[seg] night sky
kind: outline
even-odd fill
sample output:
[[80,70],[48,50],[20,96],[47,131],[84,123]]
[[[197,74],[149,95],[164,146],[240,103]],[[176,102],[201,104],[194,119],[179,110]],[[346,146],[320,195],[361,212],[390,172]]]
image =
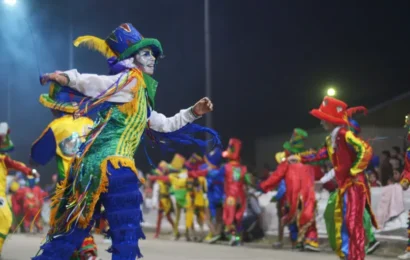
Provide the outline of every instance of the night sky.
[[[312,128],[318,125],[318,121],[308,115],[308,110],[319,105],[329,84],[335,86],[339,97],[352,106],[363,105],[370,107],[409,90],[410,34],[409,1],[382,1],[378,4],[370,1],[333,1],[211,0],[212,66],[212,87],[214,106],[213,127],[220,132],[225,144],[231,135],[244,140],[244,160],[250,164],[254,162],[254,140],[259,137],[292,131],[294,127]],[[51,120],[51,113],[37,102],[39,94],[48,90],[38,84],[38,69],[43,72],[69,69],[69,23],[73,24],[73,38],[89,34],[104,38],[117,26],[124,22],[131,22],[144,36],[160,39],[167,57],[160,61],[155,77],[159,82],[157,97],[157,110],[169,116],[191,105],[205,94],[204,13],[203,0],[171,0],[130,1],[122,0],[54,1],[50,0],[32,1],[22,1],[13,9],[0,7],[1,72],[0,121],[7,121],[7,84],[13,87],[10,94],[12,99],[10,124],[17,149],[15,153],[18,159],[27,160],[30,145]],[[106,74],[107,70],[105,60],[100,54],[84,49],[74,49],[74,67],[81,72]],[[34,43],[29,29],[24,19],[30,24],[33,32]],[[136,161],[145,160],[141,154]]]

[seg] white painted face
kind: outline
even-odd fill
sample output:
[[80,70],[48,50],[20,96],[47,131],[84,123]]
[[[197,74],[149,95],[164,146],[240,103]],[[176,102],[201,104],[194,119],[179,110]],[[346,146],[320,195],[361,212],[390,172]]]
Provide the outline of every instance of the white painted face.
[[156,58],[155,58],[151,49],[152,48],[144,48],[140,50],[139,50],[137,54],[135,56],[135,62],[138,68],[142,70],[145,73],[149,75],[153,75],[154,74]]

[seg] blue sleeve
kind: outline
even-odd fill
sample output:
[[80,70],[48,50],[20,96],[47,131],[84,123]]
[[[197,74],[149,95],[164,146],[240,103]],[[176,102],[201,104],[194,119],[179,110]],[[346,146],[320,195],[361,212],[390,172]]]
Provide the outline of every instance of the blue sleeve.
[[56,154],[56,140],[53,132],[51,128],[47,128],[49,129],[43,133],[33,144],[31,148],[31,154],[30,156],[33,161],[41,165],[46,165]]
[[281,199],[282,199],[286,192],[286,185],[285,180],[281,180],[278,186],[277,192],[275,196],[275,198],[277,201]]

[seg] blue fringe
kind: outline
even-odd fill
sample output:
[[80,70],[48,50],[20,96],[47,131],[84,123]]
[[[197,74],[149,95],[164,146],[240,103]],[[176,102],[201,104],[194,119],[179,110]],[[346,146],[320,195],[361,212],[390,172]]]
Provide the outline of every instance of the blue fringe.
[[[215,130],[195,124],[188,124],[180,129],[173,132],[164,133],[155,131],[151,129],[146,129],[146,133],[150,138],[152,142],[160,147],[164,151],[170,152],[174,152],[177,147],[185,145],[194,145],[198,146],[201,150],[201,152],[206,153],[207,146],[213,149],[217,147],[222,147],[222,144],[219,135]],[[199,133],[210,134],[211,138],[203,140],[195,137],[195,134],[201,134]]]

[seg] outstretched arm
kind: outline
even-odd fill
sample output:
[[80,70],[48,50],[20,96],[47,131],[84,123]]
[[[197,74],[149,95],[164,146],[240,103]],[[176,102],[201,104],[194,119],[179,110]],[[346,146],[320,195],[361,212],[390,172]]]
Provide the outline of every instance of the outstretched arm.
[[213,103],[206,97],[201,99],[193,106],[191,108],[182,110],[174,116],[169,118],[162,114],[152,111],[150,116],[149,123],[150,128],[158,132],[173,132],[181,128],[197,119],[203,115],[213,110]]
[[28,167],[24,164],[18,161],[13,160],[9,157],[8,156],[4,156],[4,161],[7,168],[8,169],[12,169],[23,172],[24,174],[28,176],[28,175],[32,175],[33,171],[32,169]]
[[99,97],[102,93],[106,94],[103,96],[110,96],[107,100],[111,102],[120,103],[124,103],[132,101],[134,97],[133,94],[133,87],[137,85],[137,80],[135,77],[131,77],[131,72],[129,71],[114,75],[106,76],[108,75],[86,74],[81,74],[75,69],[62,72],[58,72],[42,76],[42,85],[51,80],[55,81],[62,85],[67,86],[79,92],[88,97],[94,98]]
[[260,183],[260,189],[265,193],[274,189],[285,176],[286,172],[288,168],[288,163],[286,162],[282,162],[277,168],[269,177],[268,179]]
[[328,153],[327,148],[325,145],[318,150],[319,151],[311,150],[298,154],[297,156],[298,156],[301,163],[308,164],[321,164],[327,161],[328,159]]
[[335,177],[335,171],[333,167],[332,169],[325,174],[320,180],[320,183],[324,184],[325,183],[329,182],[331,180]]
[[190,108],[181,110],[180,112],[171,117],[167,117],[164,115],[153,110],[149,119],[149,127],[154,130],[158,132],[172,132],[177,130],[185,126],[186,124],[191,123],[195,120],[199,118],[199,116],[195,115],[192,107]]

